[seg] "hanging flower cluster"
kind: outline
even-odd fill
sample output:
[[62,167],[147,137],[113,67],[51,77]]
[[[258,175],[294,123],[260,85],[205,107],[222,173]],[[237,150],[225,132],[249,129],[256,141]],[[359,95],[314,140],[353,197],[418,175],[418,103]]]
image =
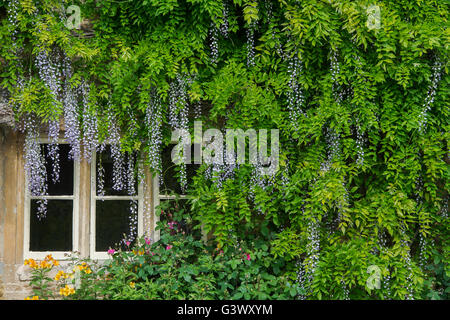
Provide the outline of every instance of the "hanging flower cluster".
[[[185,74],[179,74],[174,81],[170,82],[169,101],[169,123],[173,130],[179,129],[183,130],[188,131],[188,104],[189,100],[188,93],[188,89],[192,82],[192,78]],[[179,165],[180,165],[180,183],[182,192],[185,192],[187,186],[186,165],[186,161],[181,161]],[[183,157],[187,156],[183,152]],[[186,160],[185,158],[182,159]]]
[[[340,136],[334,129],[327,127],[326,130],[327,154],[327,159],[321,166],[321,171],[328,171],[331,167],[332,163],[340,157]],[[332,86],[333,94],[338,104],[342,101],[343,97],[343,93],[337,80],[339,73],[339,64],[337,58],[337,53],[333,49],[331,56],[331,74],[333,83]]]
[[[105,195],[105,170],[102,163],[102,157],[100,156],[97,162],[97,180],[96,187],[97,195],[100,197],[104,197]],[[98,153],[100,153],[103,151],[101,150],[97,150]]]
[[442,217],[447,218],[448,218],[448,200],[449,196],[447,195],[443,200],[443,202],[441,210]]
[[211,22],[211,26],[209,32],[210,42],[210,46],[211,54],[210,52],[211,58],[210,56],[212,65],[216,65],[218,61],[219,56],[218,39],[218,35],[219,31],[217,27],[214,23],[215,22]]
[[169,99],[169,123],[173,129],[188,129],[188,100],[189,100],[187,91],[192,81],[192,79],[186,75],[179,74],[170,84]]
[[[24,145],[25,171],[27,176],[28,190],[32,197],[36,197],[46,195],[48,190],[47,181],[47,173],[45,165],[45,158],[42,152],[41,146],[39,142],[39,127],[38,120],[33,115],[27,115],[24,120],[24,131],[26,131],[25,143]],[[38,199],[37,216],[39,220],[45,217],[47,212],[47,199]]]
[[[127,191],[129,196],[136,196],[137,192],[135,186],[136,181],[135,176],[135,169],[136,157],[135,153],[128,153],[127,187]],[[130,242],[134,241],[136,237],[137,233],[138,219],[138,201],[134,199],[130,202],[129,231],[129,233],[126,240]]]
[[[363,132],[362,131],[360,124],[360,120],[358,116],[356,116],[356,123],[355,127],[356,135],[356,140],[357,158],[356,162],[359,167],[361,167],[364,163],[364,147],[366,143],[367,142]],[[362,66],[361,59],[359,55],[355,55],[353,56],[356,62],[355,74],[359,75],[361,74]],[[352,98],[354,93],[352,88],[350,89],[351,93]],[[356,45],[354,40],[352,38],[352,42]],[[367,79],[364,79],[365,82],[367,82]]]
[[338,104],[342,102],[344,96],[344,92],[345,91],[341,90],[341,86],[339,83],[338,79],[340,72],[340,68],[338,60],[338,55],[336,51],[332,49],[330,60],[331,60],[330,67],[331,74],[332,80],[332,91],[335,99]]
[[250,26],[246,29],[247,45],[246,43],[247,51],[247,67],[251,67],[255,65],[255,46],[254,41],[256,25],[256,22],[253,21]]
[[124,190],[125,186],[124,171],[125,171],[124,156],[121,150],[120,137],[120,133],[115,117],[110,113],[108,114],[109,126],[109,140],[111,151],[111,156],[113,160],[113,184],[112,188],[117,191]]
[[[13,41],[15,40],[18,33],[18,19],[17,21],[19,6],[20,4],[18,0],[11,0],[8,5],[7,8],[7,17],[8,21],[12,28],[11,31],[11,37]],[[16,46],[16,43],[13,43],[14,46]]]
[[293,128],[297,129],[299,117],[306,114],[302,110],[305,101],[302,88],[299,82],[299,77],[302,71],[302,64],[298,56],[297,51],[289,61],[288,69],[288,73],[290,76],[289,82],[288,84],[290,89],[287,93],[288,107],[289,114],[289,118]]
[[[305,269],[301,260],[300,259],[296,261],[297,275],[297,283],[302,291],[306,291],[307,290],[305,281],[306,277],[305,278],[306,272],[305,274]],[[302,294],[298,296],[300,300],[305,300],[306,298],[306,294]]]
[[432,77],[430,86],[424,103],[423,108],[419,116],[419,132],[422,133],[425,131],[427,122],[427,115],[431,108],[432,103],[433,104],[439,82],[441,78],[441,73],[442,63],[438,57],[437,57],[434,64],[432,68]]
[[320,246],[319,223],[317,220],[313,218],[308,223],[308,241],[306,249],[307,257],[304,262],[304,269],[305,267],[304,277],[302,281],[302,285],[310,290],[313,283],[315,273],[319,262],[320,252]]
[[[207,143],[212,149],[218,151],[214,155],[214,159],[213,163],[209,164],[206,168],[204,172],[205,179],[213,181],[220,190],[224,182],[229,176],[226,172],[230,173],[233,170],[227,170],[227,166],[231,166],[235,161],[227,151],[224,147],[222,139],[215,139]],[[230,164],[227,163],[227,160],[230,161]]]
[[[54,50],[49,53],[43,48],[40,48],[36,57],[36,65],[38,69],[40,78],[49,90],[53,98],[54,110],[58,110],[57,103],[59,97],[59,93],[61,89],[61,84],[60,80],[62,75],[61,74],[60,67],[56,61],[58,61]],[[60,167],[59,160],[59,148],[58,144],[60,128],[59,123],[59,118],[54,114],[54,118],[49,121],[49,128],[48,135],[50,142],[47,147],[48,149],[48,156],[53,164],[52,181],[56,184],[59,180]]]
[[150,97],[150,101],[147,107],[146,112],[146,121],[148,133],[149,142],[148,153],[149,158],[150,166],[155,172],[161,173],[161,154],[162,132],[162,105],[161,100],[156,91],[157,90],[152,90]]
[[64,133],[65,139],[70,145],[69,157],[75,161],[79,161],[81,158],[81,138],[80,125],[78,115],[78,111],[77,90],[73,89],[69,82],[72,76],[72,68],[70,60],[67,56],[64,56],[63,61],[63,66],[62,70],[63,78],[65,79],[63,87],[63,101],[62,99],[63,106],[65,130]]
[[321,170],[327,172],[325,171],[329,171],[333,163],[340,158],[340,136],[335,130],[328,127],[325,129],[327,130],[325,138],[327,145],[327,156],[326,160],[321,166]]
[[220,26],[220,32],[224,38],[228,38],[229,27],[228,18],[228,9],[229,11],[228,5],[226,1],[223,1],[222,6],[223,4],[222,15],[222,22]]
[[83,80],[79,88],[80,94],[82,98],[83,113],[82,114],[83,142],[83,156],[90,164],[93,153],[96,151],[98,144],[98,131],[97,118],[95,113],[91,107],[90,109],[89,93],[90,91],[88,83],[84,80]]
[[[409,246],[407,241],[403,239],[402,241],[401,239],[401,246],[404,250],[402,255],[404,260],[404,262],[408,271],[407,282],[407,294],[405,295],[405,299],[410,300],[414,300],[412,284],[412,272],[411,263],[410,246]],[[403,237],[405,232],[404,230],[403,230],[402,229]]]

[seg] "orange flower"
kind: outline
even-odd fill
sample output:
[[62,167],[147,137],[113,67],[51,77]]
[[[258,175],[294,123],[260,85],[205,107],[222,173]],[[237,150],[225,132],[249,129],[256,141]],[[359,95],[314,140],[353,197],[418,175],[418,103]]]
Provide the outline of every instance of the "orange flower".
[[67,279],[70,275],[61,270],[59,270],[54,279],[55,281],[59,281],[62,278]]
[[75,289],[74,288],[67,285],[65,287],[60,289],[60,295],[67,296],[68,296],[75,293]]
[[39,268],[43,269],[47,268],[51,268],[53,266],[47,262],[49,261],[43,260],[45,261],[41,261],[39,267]]
[[30,258],[31,259],[28,259],[24,261],[24,265],[27,265],[34,269],[38,268],[38,266],[35,260]]

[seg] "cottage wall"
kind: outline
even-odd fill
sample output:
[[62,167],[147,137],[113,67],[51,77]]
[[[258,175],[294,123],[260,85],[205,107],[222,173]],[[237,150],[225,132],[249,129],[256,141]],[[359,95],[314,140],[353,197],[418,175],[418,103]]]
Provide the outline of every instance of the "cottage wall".
[[0,130],[0,298],[7,299],[22,299],[31,293],[24,276],[19,271],[23,269],[23,234],[24,198],[25,180],[23,166],[23,138],[21,134],[7,127],[3,126]]

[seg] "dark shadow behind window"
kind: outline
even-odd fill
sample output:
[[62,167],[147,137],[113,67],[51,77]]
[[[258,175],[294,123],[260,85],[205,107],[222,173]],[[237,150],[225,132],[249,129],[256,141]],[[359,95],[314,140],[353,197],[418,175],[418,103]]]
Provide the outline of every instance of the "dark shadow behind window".
[[[97,252],[107,251],[111,248],[120,248],[124,249],[123,239],[129,237],[130,211],[130,207],[131,205],[129,200],[111,200],[105,201],[97,200],[96,205],[96,222],[95,224],[96,228],[95,232],[96,236],[95,242],[95,247]],[[134,230],[133,235],[134,240],[137,236],[137,230]],[[129,245],[133,247],[134,241]]]
[[66,144],[59,144],[59,161],[60,169],[59,180],[56,184],[52,182],[53,163],[50,159],[48,155],[48,149],[47,144],[43,144],[41,147],[44,153],[46,161],[45,167],[46,167],[48,187],[48,195],[73,195],[74,179],[74,163],[71,159],[70,161],[69,158],[70,145]]
[[[183,194],[179,180],[179,167],[174,164],[171,158],[171,154],[172,150],[175,146],[175,144],[171,144],[163,149],[161,158],[162,162],[162,185],[160,182],[160,194],[169,194],[167,195],[176,194]],[[193,164],[194,148],[192,144],[191,151],[192,158],[191,160],[191,164],[186,164],[186,174],[188,185],[192,183],[192,179],[201,165]]]
[[73,215],[73,200],[48,200],[47,211],[46,217],[39,220],[37,217],[38,200],[31,200],[30,213],[30,251],[72,251]]

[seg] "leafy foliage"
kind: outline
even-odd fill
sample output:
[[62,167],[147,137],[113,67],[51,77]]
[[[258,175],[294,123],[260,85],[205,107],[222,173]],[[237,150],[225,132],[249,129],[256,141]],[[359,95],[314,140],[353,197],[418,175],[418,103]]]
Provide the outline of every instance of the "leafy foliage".
[[[385,0],[376,2],[381,13],[379,28],[369,28],[369,1],[295,1],[213,0],[73,1],[80,6],[83,22],[81,29],[67,30],[60,11],[73,2],[50,0],[36,2],[21,0],[0,4],[0,61],[1,85],[7,89],[18,119],[29,113],[36,114],[44,124],[63,113],[61,105],[39,77],[34,58],[40,48],[53,52],[64,52],[69,58],[74,71],[68,82],[75,88],[86,78],[90,84],[89,97],[90,109],[98,120],[100,141],[108,138],[109,118],[115,118],[122,129],[121,146],[123,151],[141,150],[143,159],[150,144],[145,112],[154,91],[162,101],[164,143],[168,144],[170,136],[169,119],[170,84],[180,75],[187,74],[193,79],[188,91],[190,108],[201,105],[203,123],[207,128],[280,129],[281,157],[280,169],[274,179],[254,184],[251,165],[243,165],[219,186],[206,176],[207,166],[203,164],[189,186],[188,194],[192,208],[187,215],[213,237],[210,242],[220,250],[231,250],[236,240],[255,241],[268,249],[258,252],[267,261],[282,259],[286,261],[280,272],[295,280],[299,264],[305,268],[313,255],[319,261],[308,285],[300,275],[299,285],[304,285],[304,297],[338,299],[437,298],[435,289],[448,293],[448,143],[449,139],[448,76],[448,4],[442,1]],[[215,272],[222,268],[233,274],[232,262],[206,256],[199,258],[196,271],[168,270],[180,274],[177,284],[171,277],[157,280],[180,288],[177,293],[154,286],[150,295],[167,298],[225,297],[225,287],[217,286],[217,277],[199,270],[206,266]],[[370,264],[381,267],[383,287],[377,291],[366,288],[367,268]],[[194,288],[210,285],[217,289],[204,294],[184,290],[193,271],[197,278]],[[300,116],[293,122],[288,107],[288,94],[295,91]],[[222,27],[217,39],[218,59],[211,59],[211,27]],[[262,297],[257,290],[237,289],[226,297]],[[189,262],[199,243],[191,240],[192,249],[179,253],[179,259]],[[294,77],[289,65],[295,57],[301,61],[301,71]],[[312,230],[319,235],[317,251],[310,251]],[[17,3],[17,16],[7,15],[8,4]],[[262,280],[268,288],[274,279],[268,276]],[[437,259],[433,267],[425,267]]]

